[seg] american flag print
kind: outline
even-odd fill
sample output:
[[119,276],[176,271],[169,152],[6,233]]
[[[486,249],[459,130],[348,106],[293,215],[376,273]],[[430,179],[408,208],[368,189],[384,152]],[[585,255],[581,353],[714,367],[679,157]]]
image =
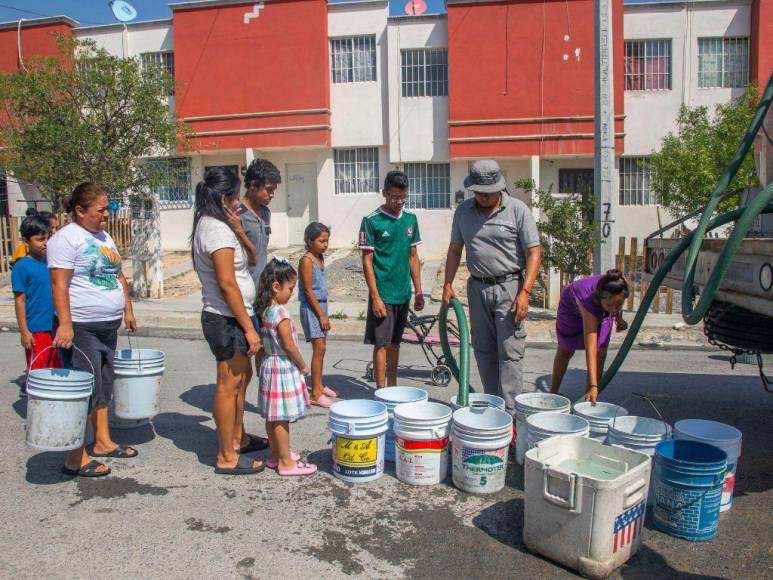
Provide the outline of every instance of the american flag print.
[[613,553],[632,543],[641,532],[643,524],[646,508],[646,502],[642,500],[639,504],[617,516],[615,519],[613,531]]

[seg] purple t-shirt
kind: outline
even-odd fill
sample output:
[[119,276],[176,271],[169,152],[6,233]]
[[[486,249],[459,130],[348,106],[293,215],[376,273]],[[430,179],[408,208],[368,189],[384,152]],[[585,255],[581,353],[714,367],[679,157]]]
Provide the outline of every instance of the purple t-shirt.
[[611,336],[611,329],[612,319],[595,300],[595,292],[602,275],[597,275],[577,280],[566,287],[562,293],[557,314],[556,329],[560,345],[577,350],[584,349],[583,322],[578,303],[590,313],[599,320],[598,337],[598,345],[603,346],[607,344]]

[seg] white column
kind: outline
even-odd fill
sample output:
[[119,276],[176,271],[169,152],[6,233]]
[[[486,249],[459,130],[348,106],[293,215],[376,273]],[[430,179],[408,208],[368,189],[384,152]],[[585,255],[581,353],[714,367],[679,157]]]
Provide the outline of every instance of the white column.
[[[529,160],[530,174],[530,178],[534,185],[534,190],[536,191],[540,189],[540,165],[541,163],[540,156],[536,155],[532,155]],[[539,208],[532,206],[532,210],[535,220],[539,220],[540,216]],[[532,195],[532,203],[534,200],[534,195]]]

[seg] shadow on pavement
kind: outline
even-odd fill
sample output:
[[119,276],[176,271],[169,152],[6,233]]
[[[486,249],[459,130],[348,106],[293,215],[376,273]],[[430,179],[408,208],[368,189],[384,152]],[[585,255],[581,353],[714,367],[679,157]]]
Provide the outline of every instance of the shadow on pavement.
[[179,413],[172,412],[170,413],[161,413],[154,418],[155,433],[159,436],[171,440],[176,447],[183,451],[196,454],[200,463],[209,466],[213,466],[216,460],[218,447],[216,431],[202,424],[211,420],[210,416],[192,415],[186,415]]
[[360,399],[364,398],[371,399],[376,386],[372,387],[363,381],[349,376],[336,374],[324,374],[324,384],[336,391],[340,399]]
[[[180,395],[180,399],[184,402],[207,413],[211,414],[213,410],[213,403],[216,385],[211,383],[209,384],[203,384],[194,386]],[[254,403],[249,401],[249,396],[245,401],[245,412],[257,413],[258,410]]]
[[722,580],[722,576],[711,576],[703,574],[693,574],[680,571],[671,566],[663,556],[643,543],[636,555],[618,570],[618,572],[621,578],[633,580],[650,580],[654,578],[667,578],[670,580]]
[[111,428],[110,433],[113,440],[121,445],[140,445],[152,441],[156,436],[152,423],[133,429],[121,429]]
[[498,502],[482,510],[472,521],[473,525],[500,543],[524,553],[529,553],[524,546],[522,538],[522,532],[524,520],[524,501],[521,497],[509,500]]
[[27,471],[25,478],[27,482],[37,485],[54,485],[70,481],[73,477],[65,475],[61,471],[65,458],[66,453],[60,452],[51,452],[50,451],[36,454],[29,458],[26,464]]
[[27,412],[27,397],[19,397],[12,405],[12,407],[19,417],[26,420]]

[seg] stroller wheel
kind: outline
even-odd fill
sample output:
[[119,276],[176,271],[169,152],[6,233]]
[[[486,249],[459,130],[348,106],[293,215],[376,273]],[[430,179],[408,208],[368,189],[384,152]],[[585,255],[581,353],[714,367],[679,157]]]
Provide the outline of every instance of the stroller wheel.
[[432,369],[431,374],[431,379],[434,384],[440,386],[446,386],[450,383],[452,376],[450,368],[444,364],[438,364]]
[[365,372],[365,379],[370,382],[374,382],[374,372],[373,363],[369,362],[366,367]]

